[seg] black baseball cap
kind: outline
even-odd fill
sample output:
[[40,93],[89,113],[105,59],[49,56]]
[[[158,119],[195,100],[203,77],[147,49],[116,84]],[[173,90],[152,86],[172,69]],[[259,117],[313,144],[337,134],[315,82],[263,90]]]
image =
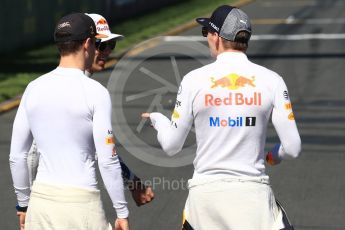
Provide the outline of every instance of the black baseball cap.
[[56,26],[54,34],[54,38],[55,42],[61,42],[72,41],[83,40],[89,38],[97,37],[96,27],[94,22],[93,19],[83,13],[72,13],[61,18],[58,22]]
[[250,34],[252,33],[250,20],[248,16],[241,10],[235,7],[227,5],[222,5],[215,10],[212,14],[210,18],[197,18],[196,21],[203,26],[207,27],[210,31],[217,32],[219,36],[227,40],[234,41],[237,34],[241,31],[246,31]]

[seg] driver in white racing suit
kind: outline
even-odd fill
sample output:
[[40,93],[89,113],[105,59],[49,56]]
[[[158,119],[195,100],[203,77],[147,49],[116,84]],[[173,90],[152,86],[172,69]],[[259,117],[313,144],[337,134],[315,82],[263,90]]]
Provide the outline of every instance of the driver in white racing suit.
[[[245,54],[252,31],[250,20],[244,12],[237,8],[226,5],[217,8],[210,18],[198,18],[197,22],[203,26],[202,31],[208,42],[212,56],[216,57],[216,61],[210,64],[190,72],[183,79],[180,86],[171,120],[160,113],[143,113],[143,117],[150,118],[153,126],[157,131],[157,138],[164,151],[170,156],[179,153],[194,121],[197,144],[196,156],[193,163],[195,168],[193,178],[188,182],[189,194],[185,207],[184,217],[188,222],[190,227],[198,230],[219,229],[248,230],[289,229],[289,224],[284,223],[284,212],[276,202],[274,195],[269,183],[269,178],[265,171],[265,157],[269,164],[277,164],[283,159],[292,159],[298,157],[301,150],[301,141],[295,121],[287,88],[282,77],[276,73],[249,60]],[[281,143],[276,145],[267,156],[264,151],[267,127],[270,116]]]

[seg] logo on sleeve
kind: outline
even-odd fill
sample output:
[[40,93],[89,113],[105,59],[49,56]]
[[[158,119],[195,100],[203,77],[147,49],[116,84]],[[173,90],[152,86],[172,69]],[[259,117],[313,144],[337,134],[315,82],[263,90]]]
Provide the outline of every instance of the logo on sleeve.
[[284,105],[286,110],[291,112],[288,114],[288,119],[291,120],[295,120],[294,114],[292,110],[292,104],[290,103],[285,103]]
[[107,145],[114,144],[114,140],[113,137],[107,137],[105,141]]
[[179,119],[180,118],[180,114],[175,110],[174,110],[172,115],[172,119],[175,120]]
[[289,100],[289,96],[288,91],[285,90],[283,93],[284,98],[287,100]]
[[292,104],[290,103],[285,103],[285,109],[288,110],[292,110]]
[[177,108],[181,106],[182,104],[182,102],[178,100],[177,100],[175,104],[175,105]]

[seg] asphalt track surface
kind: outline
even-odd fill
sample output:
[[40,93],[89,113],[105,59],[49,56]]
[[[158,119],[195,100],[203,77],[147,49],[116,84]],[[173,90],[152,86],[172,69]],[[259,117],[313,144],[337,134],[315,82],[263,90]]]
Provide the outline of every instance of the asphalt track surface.
[[[276,196],[283,204],[296,230],[336,230],[345,229],[345,166],[345,80],[343,79],[345,70],[344,60],[345,54],[344,38],[345,30],[345,1],[318,0],[295,0],[283,1],[256,1],[242,8],[249,14],[252,20],[254,34],[247,54],[251,60],[274,70],[284,77],[288,87],[303,145],[302,155],[297,160],[284,162],[277,167],[266,167]],[[140,128],[140,113],[148,110],[154,104],[153,111],[160,110],[168,115],[175,103],[176,83],[188,71],[210,61],[204,54],[204,49],[189,51],[196,44],[206,44],[200,35],[200,28],[195,28],[184,33],[174,43],[165,38],[144,47],[148,48],[127,58],[129,66],[119,64],[114,68],[95,75],[94,78],[107,85],[111,74],[109,90],[113,91],[114,109],[113,113],[123,119],[115,118],[114,129],[124,131],[117,135],[118,143],[118,151],[130,168],[147,183],[154,187],[156,197],[153,203],[137,208],[126,191],[131,215],[130,220],[132,229],[157,229],[176,230],[180,228],[181,214],[187,194],[186,181],[192,176],[193,170],[191,165],[176,167],[158,166],[167,163],[169,159],[165,158],[149,163],[150,156],[138,156],[137,149],[130,153],[126,148],[138,144],[142,152],[152,152],[154,157],[159,146],[155,139],[154,132],[146,122]],[[0,115],[0,229],[9,230],[19,229],[14,208],[16,202],[11,180],[8,163],[11,129],[16,109]],[[105,208],[110,222],[113,218],[113,210],[106,194],[102,188]],[[270,124],[267,140],[267,149],[277,142],[276,134]],[[186,145],[187,155],[193,153],[193,135],[191,134]],[[175,165],[182,164],[186,159],[178,156],[172,159]],[[161,86],[167,87],[166,91],[153,91]],[[152,103],[155,99],[160,98],[159,103]],[[187,36],[194,41],[186,41]],[[121,82],[120,77],[125,78],[125,82]],[[119,92],[124,95],[119,100]]]

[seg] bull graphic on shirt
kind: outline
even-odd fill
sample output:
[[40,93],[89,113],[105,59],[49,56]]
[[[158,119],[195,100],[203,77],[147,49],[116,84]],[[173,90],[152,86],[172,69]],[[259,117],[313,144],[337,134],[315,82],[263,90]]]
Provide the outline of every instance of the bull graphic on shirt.
[[230,73],[232,74],[229,74],[216,80],[212,77],[211,78],[212,85],[211,88],[221,87],[224,88],[232,89],[232,90],[248,86],[255,87],[257,86],[254,83],[255,79],[255,75],[250,78],[244,77],[234,73]]

